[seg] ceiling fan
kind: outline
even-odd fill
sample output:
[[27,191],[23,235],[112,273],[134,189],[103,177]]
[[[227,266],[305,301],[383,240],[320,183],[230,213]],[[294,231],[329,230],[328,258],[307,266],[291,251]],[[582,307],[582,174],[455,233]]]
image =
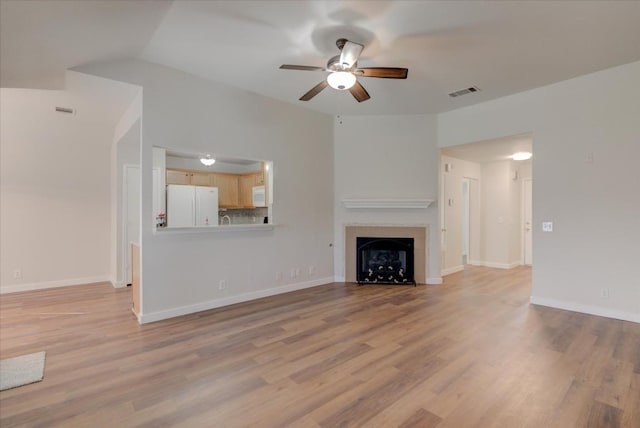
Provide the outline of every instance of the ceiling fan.
[[355,43],[343,38],[341,38],[336,41],[337,48],[341,51],[340,55],[336,55],[329,60],[326,67],[322,67],[284,64],[280,66],[280,69],[298,70],[307,71],[320,71],[329,72],[327,78],[315,86],[300,98],[301,101],[309,101],[326,87],[330,86],[335,89],[340,90],[348,90],[359,103],[369,99],[370,96],[364,87],[358,82],[357,77],[370,77],[400,79],[407,79],[408,69],[404,68],[384,67],[369,67],[357,68],[357,61],[364,47],[362,44]]

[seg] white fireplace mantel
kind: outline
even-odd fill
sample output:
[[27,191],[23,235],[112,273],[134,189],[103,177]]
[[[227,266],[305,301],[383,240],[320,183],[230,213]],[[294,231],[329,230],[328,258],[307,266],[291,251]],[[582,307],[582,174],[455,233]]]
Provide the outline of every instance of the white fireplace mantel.
[[346,209],[425,209],[430,206],[433,200],[429,199],[366,199],[354,198],[352,199],[343,199],[342,202]]

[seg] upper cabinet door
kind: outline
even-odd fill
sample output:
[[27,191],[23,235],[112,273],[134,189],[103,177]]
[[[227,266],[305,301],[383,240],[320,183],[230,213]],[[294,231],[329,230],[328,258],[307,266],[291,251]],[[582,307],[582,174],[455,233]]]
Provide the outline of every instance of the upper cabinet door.
[[265,184],[264,173],[261,171],[254,174],[254,186],[261,186]]
[[212,184],[218,188],[219,200],[219,206],[226,208],[238,207],[238,176],[234,174],[226,174],[222,173],[220,174],[212,174],[213,179]]
[[191,180],[190,173],[185,171],[181,171],[168,169],[166,171],[166,185],[173,184],[187,185],[191,184]]
[[212,185],[211,180],[211,173],[191,172],[191,180],[190,184],[192,185],[201,186],[210,186]]

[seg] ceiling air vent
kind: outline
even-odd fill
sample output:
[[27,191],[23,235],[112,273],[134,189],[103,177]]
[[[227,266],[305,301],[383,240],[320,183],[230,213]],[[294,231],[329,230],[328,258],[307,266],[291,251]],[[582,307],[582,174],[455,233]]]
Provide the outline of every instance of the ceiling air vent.
[[477,87],[473,86],[474,87],[469,87],[464,89],[458,90],[451,93],[449,93],[449,96],[453,98],[471,93],[479,92],[481,90]]
[[75,113],[74,109],[66,107],[64,107],[56,106],[55,109],[56,112],[67,114],[73,114]]

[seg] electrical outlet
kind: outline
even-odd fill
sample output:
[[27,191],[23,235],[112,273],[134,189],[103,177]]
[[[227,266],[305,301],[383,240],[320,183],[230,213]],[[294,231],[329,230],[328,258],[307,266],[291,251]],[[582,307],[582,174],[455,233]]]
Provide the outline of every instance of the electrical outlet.
[[16,279],[21,279],[22,277],[22,272],[20,268],[16,269],[15,269],[13,273],[13,278]]
[[553,230],[553,222],[543,222],[542,225],[542,231],[545,232],[552,232]]
[[219,281],[219,290],[223,290],[226,289],[227,285],[227,280],[223,280],[225,279]]
[[600,291],[600,297],[604,299],[608,299],[609,297],[609,289],[607,288],[602,288]]

